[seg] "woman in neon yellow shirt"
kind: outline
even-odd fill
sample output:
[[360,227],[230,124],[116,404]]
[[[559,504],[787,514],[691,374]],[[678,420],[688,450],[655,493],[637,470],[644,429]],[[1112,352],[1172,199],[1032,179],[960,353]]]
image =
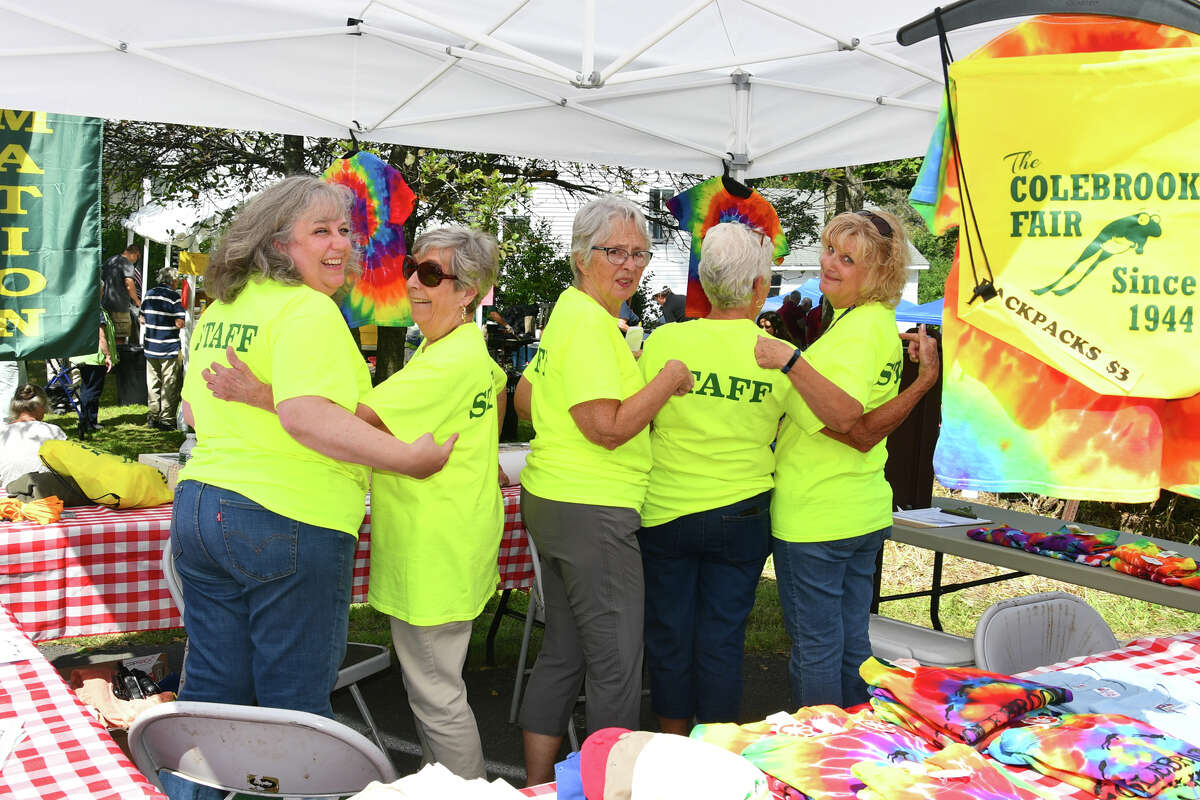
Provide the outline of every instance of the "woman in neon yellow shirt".
[[694,379],[684,363],[671,359],[648,381],[644,380],[616,322],[621,303],[634,294],[651,255],[646,221],[636,204],[610,195],[589,202],[575,216],[572,238],[573,285],[560,295],[535,355],[519,382],[515,400],[519,414],[533,420],[536,433],[522,477],[522,518],[539,551],[546,604],[545,636],[521,710],[528,784],[553,780],[553,767],[581,684],[586,681],[588,730],[612,726],[637,728],[640,709],[643,595],[642,569],[636,535],[651,462],[648,423],[670,396],[687,394]]
[[[894,309],[905,285],[908,247],[906,233],[896,218],[880,211],[838,214],[823,230],[820,289],[836,311],[832,325],[804,354],[779,340],[760,337],[755,349],[759,366],[784,371],[805,403],[790,407],[776,447],[776,487],[771,509],[774,563],[786,627],[793,641],[789,667],[794,705],[853,705],[868,699],[858,668],[871,654],[868,626],[876,557],[891,530],[892,492],[884,476],[886,434],[895,428],[937,376],[937,369],[927,369],[931,350],[936,367],[936,344],[922,334],[897,334]],[[910,356],[918,346],[922,354],[921,377],[897,399],[901,367],[901,338],[910,338]]]
[[741,223],[720,223],[705,233],[698,269],[701,284],[713,307],[707,318],[661,326],[647,340],[639,363],[644,375],[654,374],[669,357],[684,360],[698,375],[692,393],[670,399],[654,418],[651,435],[653,461],[639,535],[645,578],[645,641],[652,707],[664,732],[688,735],[694,718],[702,723],[739,721],[746,621],[754,604],[756,587],[771,545],[770,501],[775,460],[771,449],[788,396],[796,398],[785,375],[756,365],[752,348],[761,332],[754,320],[770,288],[773,242]]
[[491,288],[497,275],[497,242],[489,233],[463,228],[441,228],[417,236],[404,268],[413,318],[426,338],[408,364],[362,398],[359,413],[363,418],[401,438],[429,429],[438,437],[458,432],[458,441],[444,469],[424,481],[376,470],[372,488],[371,580],[367,602],[390,617],[391,632],[426,762],[439,762],[464,779],[482,778],[485,774],[482,746],[462,675],[473,624],[498,584],[497,555],[505,521],[498,477],[498,436],[505,403],[505,373],[489,355],[482,333],[473,320],[474,309]]
[[[505,402],[505,374],[488,353],[481,331],[473,323],[472,312],[494,283],[497,272],[497,242],[489,233],[447,226],[418,236],[403,266],[413,317],[426,338],[405,368],[359,398],[356,414],[374,427],[403,439],[431,429],[437,438],[458,434],[454,450],[442,471],[423,480],[379,469],[373,474],[370,604],[390,617],[392,636],[426,762],[438,762],[465,779],[484,777],[484,761],[479,734],[462,675],[474,619],[494,593],[498,581],[497,558],[504,519],[498,476],[498,435]],[[265,407],[272,388],[256,379],[234,357],[234,369],[211,368],[207,377],[215,394]]]
[[355,540],[363,515],[368,466],[424,477],[442,467],[454,442],[437,447],[428,433],[406,445],[354,416],[360,394],[370,388],[368,370],[331,296],[357,264],[348,234],[349,190],[308,177],[292,177],[270,186],[243,208],[225,234],[206,275],[206,290],[217,299],[200,319],[190,342],[192,360],[231,357],[272,385],[264,409],[217,399],[206,389],[200,369],[189,370],[183,390],[185,420],[197,430],[197,442],[176,491],[170,539],[186,605],[184,620],[190,637],[187,676],[180,699],[270,706],[332,715],[329,699],[345,651]]

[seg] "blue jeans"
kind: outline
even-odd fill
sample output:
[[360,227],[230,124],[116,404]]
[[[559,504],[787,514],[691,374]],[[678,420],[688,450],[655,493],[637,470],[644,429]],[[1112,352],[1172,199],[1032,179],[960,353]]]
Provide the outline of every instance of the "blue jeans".
[[181,700],[250,704],[305,711],[333,718],[330,697],[346,649],[355,541],[349,534],[298,522],[270,511],[240,494],[195,481],[183,481],[176,489],[171,536],[174,560],[182,583],[189,648]]
[[645,587],[645,645],[653,711],[663,718],[690,720],[694,715],[699,722],[739,722],[746,623],[754,604],[756,587],[770,548],[770,491],[722,507],[687,515],[658,526],[644,527],[639,532]]
[[890,527],[852,538],[820,542],[790,542],[777,539],[773,541],[774,565],[786,629],[792,641],[789,670],[794,707],[827,704],[850,707],[868,700],[865,683],[859,675],[859,666],[872,655],[868,631],[876,558],[884,540],[890,536]]

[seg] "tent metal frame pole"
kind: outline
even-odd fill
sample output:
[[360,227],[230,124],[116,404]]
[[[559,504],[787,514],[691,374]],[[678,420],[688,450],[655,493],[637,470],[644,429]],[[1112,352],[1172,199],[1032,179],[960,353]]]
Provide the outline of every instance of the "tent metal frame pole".
[[[382,126],[394,115],[399,112],[414,99],[431,86],[449,70],[460,62],[460,58],[452,56],[445,60],[437,69],[389,111],[366,130],[375,130]],[[509,20],[514,15],[528,4],[529,0],[518,0],[506,14],[494,25],[487,30],[489,34],[493,33]],[[465,49],[472,49],[478,45],[470,42]]]
[[526,74],[540,79],[561,82],[539,69],[520,62],[498,56],[478,53],[456,45],[449,45],[367,24],[361,24],[357,27],[364,33],[429,56],[433,58],[440,58],[447,55],[459,62],[464,60],[475,61],[498,67],[513,72]]
[[698,72],[787,60],[825,53],[837,52],[836,43],[803,50],[781,50],[755,55],[747,55],[740,57],[730,57],[718,60],[669,67],[651,68],[626,72],[616,75],[606,83],[606,87]]
[[590,83],[600,78],[595,73],[595,0],[585,0],[583,12],[583,35],[580,72],[578,79],[581,84]]
[[[818,135],[828,130],[874,110],[869,108],[848,114],[830,121],[826,124],[814,129],[810,130],[802,135],[779,144],[758,154],[758,158],[764,158],[782,149],[789,147]],[[907,94],[927,86],[928,82],[922,81],[896,93],[900,95]]]
[[[724,153],[700,144],[650,128],[637,121],[624,119],[588,106],[580,102],[555,95],[549,92],[522,85],[498,75],[486,73],[464,63],[459,65],[460,69],[516,90],[525,92],[543,99],[549,107],[557,106],[640,132],[657,139],[720,159],[724,158]],[[388,126],[389,128],[404,127],[407,123]],[[472,114],[478,112],[466,112]]]
[[730,77],[734,114],[732,130],[734,135],[732,149],[728,163],[730,176],[740,182],[752,161],[749,155],[749,134],[751,110],[751,74],[740,69],[734,71]]
[[940,109],[940,104],[921,103],[913,101],[908,101],[888,95],[874,95],[828,89],[821,87],[756,77],[752,79],[755,84],[799,92],[857,100],[878,105],[888,105],[930,112],[936,114]]
[[713,0],[698,0],[690,6],[682,11],[668,22],[642,40],[635,46],[618,57],[601,71],[598,85],[602,85],[621,69],[664,38],[674,32],[681,26],[702,10],[712,4]]
[[791,12],[765,0],[744,0],[749,4],[788,21],[836,41],[846,49],[857,50],[871,57],[922,77],[941,85],[942,77],[940,73],[923,67],[906,59],[894,56],[873,45],[867,44],[857,37],[845,38],[818,27]]
[[432,26],[492,49],[526,65],[539,69],[548,75],[570,83],[575,80],[577,74],[561,65],[503,41],[488,34],[468,29],[440,15],[429,12],[402,0],[375,0],[379,4]]
[[[587,107],[592,103],[643,95],[684,91],[692,89],[702,89],[729,83],[729,78],[723,77],[702,81],[664,86],[646,87],[615,92],[606,92],[601,96],[570,100],[561,97],[553,101],[554,106],[566,103],[578,109]],[[484,116],[497,113],[508,113],[545,108],[552,95],[547,95],[547,99],[543,101],[513,104],[416,117],[399,122],[377,126],[379,130],[405,127],[416,124],[422,124]]]

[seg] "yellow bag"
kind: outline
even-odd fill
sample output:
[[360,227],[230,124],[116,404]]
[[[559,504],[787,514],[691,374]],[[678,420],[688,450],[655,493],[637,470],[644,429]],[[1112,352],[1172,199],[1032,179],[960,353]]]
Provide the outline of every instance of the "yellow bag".
[[986,277],[973,224],[970,250],[962,242],[957,313],[962,320],[1040,360],[1099,394],[1167,399],[1189,397],[1200,391],[1200,372],[1193,368],[1200,323],[1200,267],[1195,255],[1200,241],[1200,136],[1195,100],[1200,89],[1200,48],[1046,55],[961,61],[950,68],[956,94],[958,134],[969,187],[967,201],[982,237],[999,296],[986,302],[971,302],[974,286],[970,256],[976,260],[975,272]]
[[166,478],[154,467],[111,454],[100,452],[77,442],[61,440],[49,440],[40,445],[39,454],[42,461],[55,472],[74,479],[88,498],[97,503],[119,509],[159,506],[172,501],[173,495],[168,486]]

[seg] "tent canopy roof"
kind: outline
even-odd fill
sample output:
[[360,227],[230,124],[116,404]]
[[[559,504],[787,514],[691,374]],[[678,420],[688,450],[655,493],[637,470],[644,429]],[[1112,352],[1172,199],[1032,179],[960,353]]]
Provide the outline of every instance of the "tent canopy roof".
[[[301,0],[13,0],[0,6],[0,28],[7,33],[0,54],[0,107],[345,138],[351,129],[374,141],[715,174],[728,151],[749,177],[917,155],[925,149],[943,93],[935,39],[905,49],[895,42],[895,29],[929,11],[929,0],[857,0],[852,4],[799,3],[777,0]],[[968,53],[1012,24],[1003,20],[950,34],[955,52]]]

